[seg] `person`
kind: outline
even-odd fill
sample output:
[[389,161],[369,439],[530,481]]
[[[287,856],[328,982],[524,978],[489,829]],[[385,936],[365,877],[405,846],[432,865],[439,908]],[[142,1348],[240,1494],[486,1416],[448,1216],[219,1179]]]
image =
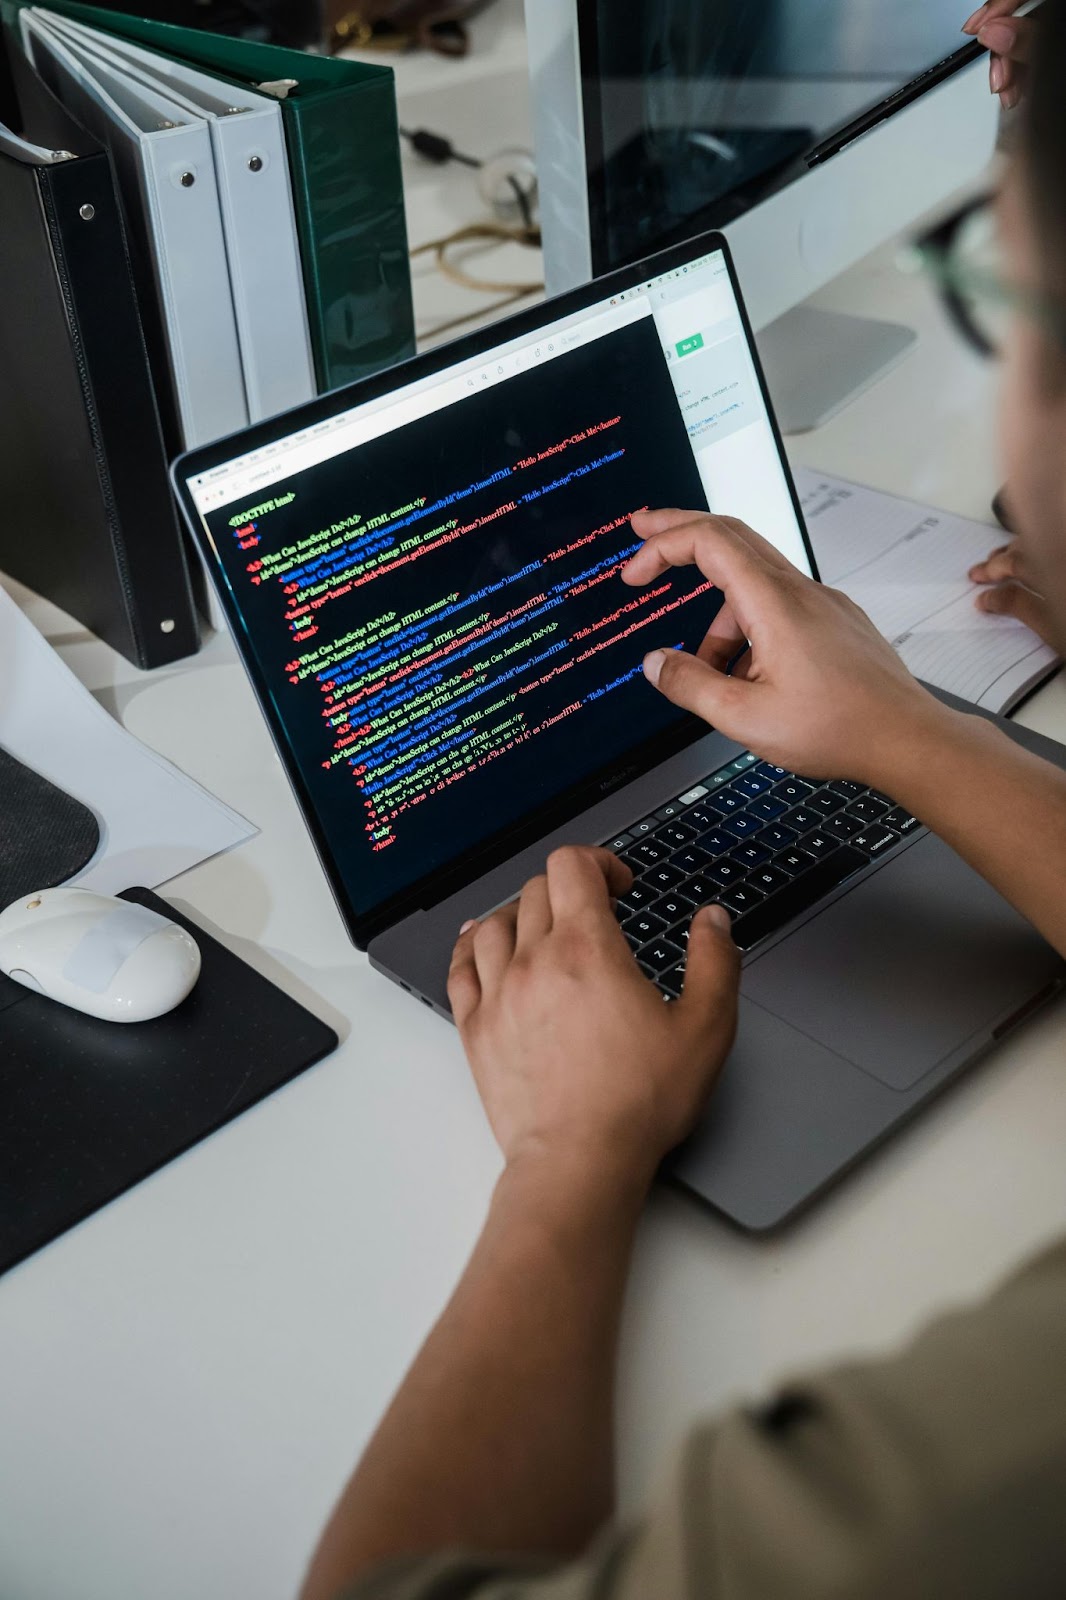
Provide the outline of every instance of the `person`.
[[[775,1398],[696,1427],[684,1443],[658,1503],[632,1527],[613,1524],[613,1372],[619,1313],[637,1217],[660,1160],[698,1118],[734,1037],[739,963],[721,907],[694,915],[684,994],[665,1006],[634,963],[611,908],[629,873],[605,852],[564,849],[510,906],[461,931],[449,979],[453,1013],[504,1162],[481,1236],[454,1296],[419,1354],[341,1498],[309,1568],[302,1600],[769,1600],[1049,1600],[1066,1589],[1066,1240],[1051,1248],[980,1306],[939,1320],[896,1358],[840,1368],[793,1384]],[[659,692],[780,766],[830,777],[844,773],[889,793],[947,839],[1066,955],[1066,775],[1022,750],[990,722],[947,709],[914,681],[854,604],[802,576],[755,533],[727,519],[663,509],[633,519],[642,544],[623,576],[638,587],[693,561],[726,596],[698,656],[653,651],[644,669]],[[1033,24],[1021,143],[998,205],[1010,265],[996,291],[1015,307],[1003,392],[1002,435],[1024,569],[1044,601],[1051,635],[1066,646],[1066,3],[1047,0]],[[725,667],[745,639],[751,648],[731,675]]]

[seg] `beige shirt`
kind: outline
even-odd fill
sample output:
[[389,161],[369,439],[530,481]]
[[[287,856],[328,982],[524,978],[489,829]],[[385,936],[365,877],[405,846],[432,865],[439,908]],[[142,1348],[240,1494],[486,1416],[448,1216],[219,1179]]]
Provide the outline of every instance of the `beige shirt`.
[[560,1567],[457,1553],[393,1564],[358,1583],[345,1600],[708,1600],[992,1600],[1062,1600],[1066,1593],[1066,1241],[1037,1259],[979,1308],[941,1318],[895,1359],[845,1367],[790,1384],[766,1407],[739,1411],[695,1428],[684,1444],[655,1507],[631,1529],[608,1527],[581,1561]]

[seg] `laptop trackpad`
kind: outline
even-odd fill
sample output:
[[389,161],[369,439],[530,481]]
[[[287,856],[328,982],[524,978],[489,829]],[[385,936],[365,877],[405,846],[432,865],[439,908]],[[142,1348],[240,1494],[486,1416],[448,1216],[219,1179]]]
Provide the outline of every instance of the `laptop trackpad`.
[[940,841],[927,835],[873,876],[745,970],[742,988],[754,1001],[897,1090],[905,1090],[969,1040],[976,1044],[1064,972],[1060,958],[1016,912]]

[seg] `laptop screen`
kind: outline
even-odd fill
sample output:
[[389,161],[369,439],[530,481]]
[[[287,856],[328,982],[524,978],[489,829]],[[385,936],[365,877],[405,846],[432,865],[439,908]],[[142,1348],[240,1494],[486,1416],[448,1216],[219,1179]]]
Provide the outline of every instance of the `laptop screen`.
[[322,400],[178,464],[227,613],[355,936],[442,872],[642,750],[690,721],[646,683],[640,665],[649,648],[698,648],[721,597],[694,567],[669,574],[642,591],[622,584],[619,571],[637,545],[628,519],[639,508],[669,506],[721,511],[750,522],[805,571],[810,559],[724,253],[714,236],[656,259],[663,270],[636,283],[631,269],[525,315],[459,346],[455,361],[440,353]]

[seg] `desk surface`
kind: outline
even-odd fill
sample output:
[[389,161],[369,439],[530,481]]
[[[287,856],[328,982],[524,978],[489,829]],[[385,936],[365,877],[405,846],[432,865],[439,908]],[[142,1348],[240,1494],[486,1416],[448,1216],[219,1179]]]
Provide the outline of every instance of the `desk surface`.
[[[465,1262],[499,1167],[453,1030],[374,973],[348,942],[250,692],[224,637],[183,667],[142,676],[39,600],[20,597],[72,667],[122,722],[259,824],[259,837],[167,885],[169,898],[338,1028],[344,1043],[333,1056],[0,1281],[0,1594],[24,1600],[288,1600],[328,1507]],[[1007,1044],[781,1238],[753,1243],[678,1194],[655,1194],[641,1231],[623,1331],[619,1433],[623,1504],[638,1504],[685,1423],[804,1364],[891,1346],[937,1309],[977,1294],[1061,1228],[1066,1209],[1066,1101],[1061,1084],[1066,1012],[1060,1004]],[[921,330],[916,353],[822,432],[795,442],[795,459],[981,518],[997,483],[992,419],[994,377],[957,345],[923,284],[896,274],[893,250],[881,250],[818,297],[824,305],[899,317]],[[1066,740],[1066,687],[1060,678],[1029,704],[1020,720]]]

